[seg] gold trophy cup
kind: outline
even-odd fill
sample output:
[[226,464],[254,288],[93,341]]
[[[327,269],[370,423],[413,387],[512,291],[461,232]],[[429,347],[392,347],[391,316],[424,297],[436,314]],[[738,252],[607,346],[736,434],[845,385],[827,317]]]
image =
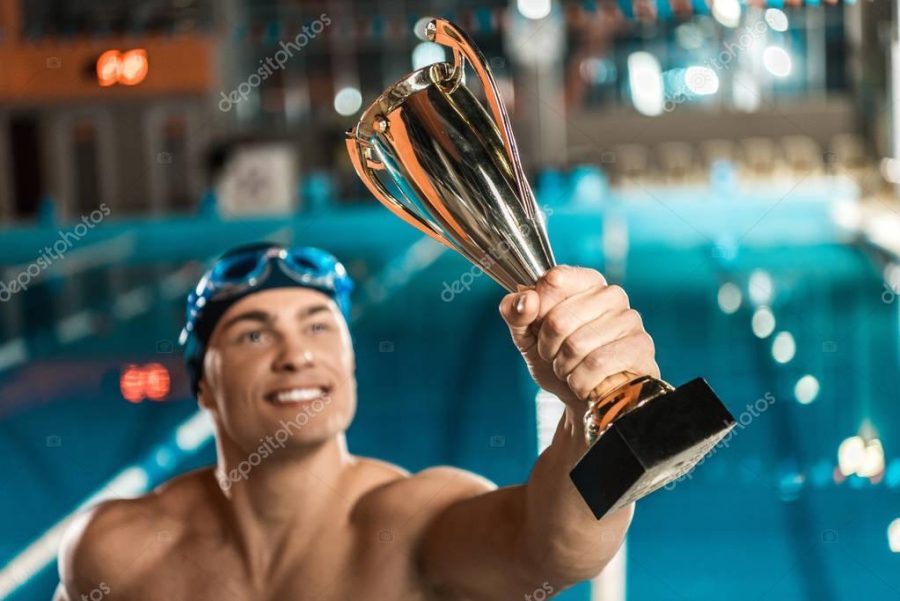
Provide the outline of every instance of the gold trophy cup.
[[[432,19],[419,36],[453,50],[453,64],[440,62],[415,71],[391,86],[364,112],[357,126],[346,132],[347,149],[356,172],[373,195],[393,213],[427,235],[464,256],[511,293],[520,285],[534,286],[541,276],[555,265],[544,222],[522,168],[508,116],[485,59],[466,33],[445,19]],[[611,391],[594,390],[589,397],[585,421],[587,442],[591,445],[569,476],[597,518],[648,494],[690,470],[736,424],[733,417],[701,377],[677,388],[653,377],[628,374],[629,381]],[[481,82],[487,102],[487,110],[464,83],[467,60]]]

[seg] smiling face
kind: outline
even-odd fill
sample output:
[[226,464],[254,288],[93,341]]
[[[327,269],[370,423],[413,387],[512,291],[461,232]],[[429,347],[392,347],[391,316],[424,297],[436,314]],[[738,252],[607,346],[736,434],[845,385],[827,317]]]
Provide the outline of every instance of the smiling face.
[[[325,441],[345,431],[352,420],[356,405],[355,359],[348,327],[336,303],[328,296],[315,290],[297,287],[272,289],[249,295],[232,305],[218,321],[208,343],[198,398],[201,405],[212,412],[220,437],[224,436],[245,453],[257,448],[261,439],[278,435],[285,448],[300,448]],[[291,432],[284,441],[286,429]]]

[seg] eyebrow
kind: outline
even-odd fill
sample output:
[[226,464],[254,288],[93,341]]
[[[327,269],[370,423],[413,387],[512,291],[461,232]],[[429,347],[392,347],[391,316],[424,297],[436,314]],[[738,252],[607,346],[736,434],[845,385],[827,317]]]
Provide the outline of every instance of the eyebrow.
[[[237,315],[227,321],[223,326],[222,331],[225,331],[237,323],[244,321],[253,321],[270,324],[277,320],[273,315],[266,311],[262,310],[250,310]],[[329,312],[330,308],[324,304],[317,304],[300,310],[297,314],[297,320],[303,320],[315,314],[322,312]]]

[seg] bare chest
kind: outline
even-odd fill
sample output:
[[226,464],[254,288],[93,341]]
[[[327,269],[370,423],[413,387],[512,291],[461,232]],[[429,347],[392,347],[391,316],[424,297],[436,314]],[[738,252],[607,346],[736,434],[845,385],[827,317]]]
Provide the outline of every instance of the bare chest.
[[412,546],[389,531],[380,531],[351,540],[337,538],[321,540],[299,551],[276,555],[266,577],[253,576],[234,546],[200,541],[173,545],[168,553],[142,574],[130,599],[153,601],[160,599],[210,601],[352,601],[375,599],[382,601],[428,601],[436,598],[429,594],[418,577],[412,557]]

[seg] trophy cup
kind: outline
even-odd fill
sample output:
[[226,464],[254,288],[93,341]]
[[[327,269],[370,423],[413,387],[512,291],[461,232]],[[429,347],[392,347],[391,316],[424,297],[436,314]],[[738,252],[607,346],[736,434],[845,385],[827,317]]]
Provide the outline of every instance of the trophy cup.
[[[440,62],[415,71],[388,88],[364,113],[357,126],[346,133],[347,149],[355,170],[371,193],[397,216],[475,264],[509,292],[517,291],[519,285],[534,286],[541,276],[556,264],[548,241],[544,219],[523,172],[510,121],[484,57],[465,32],[445,19],[431,19],[418,36],[453,50],[453,64]],[[595,389],[586,400],[585,431],[589,448],[569,476],[597,519],[648,494],[689,471],[735,424],[734,419],[705,381],[699,377],[678,388],[646,375],[626,374],[629,381],[610,391]],[[481,83],[489,111],[465,85],[466,60],[471,65]]]

